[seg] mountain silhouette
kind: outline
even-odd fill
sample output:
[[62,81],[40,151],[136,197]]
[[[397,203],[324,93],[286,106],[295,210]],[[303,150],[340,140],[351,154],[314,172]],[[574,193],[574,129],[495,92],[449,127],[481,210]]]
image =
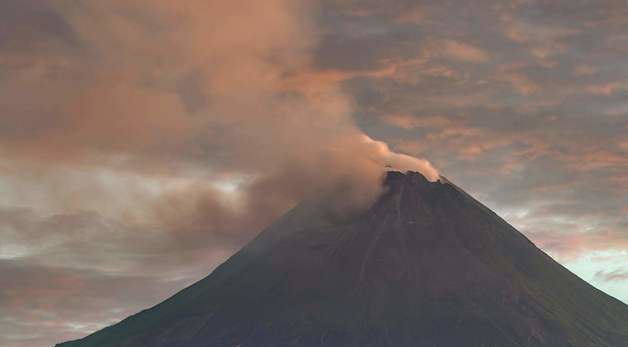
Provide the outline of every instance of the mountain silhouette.
[[348,216],[332,212],[325,201],[309,201],[299,204],[264,230],[251,242],[203,279],[159,304],[82,339],[56,345],[60,347],[261,347],[307,346],[406,347],[628,347],[628,306],[596,289],[557,263],[511,226],[486,207],[446,180],[430,182],[417,172],[388,172],[384,181],[385,191],[368,210]]

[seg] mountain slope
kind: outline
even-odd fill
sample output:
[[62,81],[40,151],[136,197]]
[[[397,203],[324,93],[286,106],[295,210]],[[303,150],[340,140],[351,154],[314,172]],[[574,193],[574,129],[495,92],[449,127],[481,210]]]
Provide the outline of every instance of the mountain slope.
[[458,347],[462,346],[615,347],[628,346],[628,306],[592,287],[554,261],[498,216],[450,183],[428,182],[421,174],[390,172],[385,181],[387,190],[369,210],[351,218],[338,218],[313,202],[302,203],[282,217],[207,277],[158,305],[80,340],[63,343],[58,347],[118,347],[311,346],[417,346]]

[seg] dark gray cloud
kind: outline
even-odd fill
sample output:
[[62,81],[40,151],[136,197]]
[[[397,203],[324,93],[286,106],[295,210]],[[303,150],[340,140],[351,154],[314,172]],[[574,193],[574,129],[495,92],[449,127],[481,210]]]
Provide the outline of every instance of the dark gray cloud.
[[35,47],[43,47],[54,45],[63,45],[67,49],[77,48],[79,41],[77,35],[61,14],[47,1],[25,0],[8,0],[3,2],[2,11],[0,14],[0,50],[7,51],[31,49]]

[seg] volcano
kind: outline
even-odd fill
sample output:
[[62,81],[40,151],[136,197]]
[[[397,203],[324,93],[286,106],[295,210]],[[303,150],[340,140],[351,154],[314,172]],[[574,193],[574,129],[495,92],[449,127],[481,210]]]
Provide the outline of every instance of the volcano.
[[325,202],[309,201],[299,204],[264,230],[251,242],[203,279],[159,304],[82,339],[56,345],[60,347],[297,347],[322,346],[389,347],[628,347],[628,306],[596,289],[554,261],[519,232],[486,207],[446,180],[430,182],[417,172],[389,172],[384,181],[385,191],[369,209],[349,216],[332,212]]

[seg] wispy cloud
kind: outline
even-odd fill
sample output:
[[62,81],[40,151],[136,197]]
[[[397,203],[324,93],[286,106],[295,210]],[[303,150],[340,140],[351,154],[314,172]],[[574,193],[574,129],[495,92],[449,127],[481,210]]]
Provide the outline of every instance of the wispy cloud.
[[595,273],[595,279],[599,281],[611,282],[615,282],[628,281],[628,270],[624,269],[615,269],[617,270],[609,271],[601,270]]

